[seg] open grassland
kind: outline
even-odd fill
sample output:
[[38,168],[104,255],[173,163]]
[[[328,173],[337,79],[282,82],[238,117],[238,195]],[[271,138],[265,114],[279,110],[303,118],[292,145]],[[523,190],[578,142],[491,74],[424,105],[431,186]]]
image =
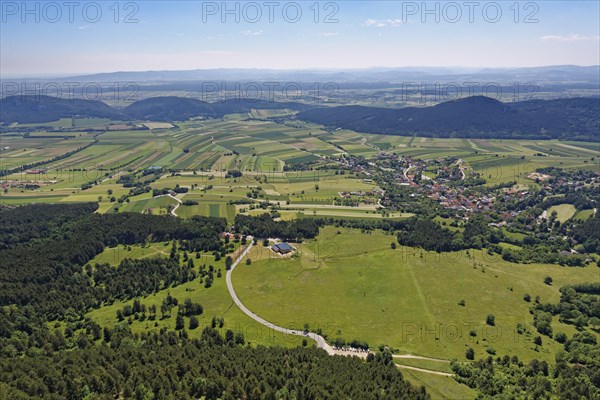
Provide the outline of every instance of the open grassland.
[[583,211],[579,211],[574,217],[575,220],[580,221],[585,221],[590,218],[594,215],[594,210],[581,210]]
[[460,384],[454,380],[454,378],[446,376],[441,376],[419,371],[404,369],[400,369],[404,377],[415,386],[425,386],[432,399],[433,400],[442,400],[451,399],[462,400],[473,399],[477,396],[476,392],[465,385]]
[[[203,327],[210,326],[212,317],[224,318],[226,324],[220,329],[223,336],[227,329],[243,333],[246,341],[253,345],[258,345],[294,347],[301,345],[302,338],[271,331],[247,316],[236,307],[231,298],[226,287],[224,258],[217,262],[212,255],[202,254],[200,259],[194,259],[196,271],[201,264],[212,265],[217,269],[222,269],[222,278],[217,278],[215,272],[215,279],[213,285],[209,288],[205,288],[198,278],[192,282],[163,290],[139,300],[147,306],[156,305],[158,310],[156,321],[144,320],[146,321],[133,320],[131,328],[134,333],[147,332],[157,332],[164,327],[174,330],[177,311],[176,306],[172,311],[171,316],[163,319],[160,315],[160,307],[164,298],[169,294],[178,299],[181,304],[186,298],[202,305],[204,309],[204,313],[198,317],[200,325],[196,330],[188,330],[189,318],[185,318],[189,336],[193,338],[199,337]],[[156,256],[168,256],[171,244],[153,243],[145,246],[129,246],[129,250],[123,246],[107,249],[90,262],[91,265],[106,262],[116,266],[125,258],[140,258]],[[132,301],[114,303],[93,311],[87,315],[102,326],[112,326],[118,321],[116,315],[117,311],[123,308],[125,304],[134,304]]]
[[[598,281],[599,269],[595,264],[584,268],[569,268],[552,265],[522,265],[509,263],[483,252],[437,254],[404,247],[389,248],[395,237],[379,232],[364,235],[357,230],[325,227],[317,239],[299,245],[299,255],[284,259],[277,257],[260,245],[248,256],[253,260],[250,266],[243,265],[234,272],[233,281],[240,298],[250,310],[276,324],[298,329],[309,323],[312,329],[320,328],[332,339],[337,338],[365,340],[373,346],[385,343],[402,352],[438,358],[464,360],[466,347],[474,347],[477,357],[486,356],[488,347],[500,354],[512,354],[526,360],[534,358],[551,360],[562,346],[545,336],[542,347],[533,344],[535,333],[529,311],[531,304],[523,300],[524,293],[540,297],[542,302],[559,302],[559,287],[569,284]],[[556,317],[553,322],[554,330],[564,332],[570,336],[575,333],[575,328],[558,322]],[[488,314],[495,314],[496,326],[488,326],[485,321]],[[545,275],[555,279],[552,287],[543,283]],[[526,327],[526,333],[518,335],[516,328],[519,323]],[[465,307],[457,304],[465,300]]]
[[[557,215],[556,219],[562,223],[563,223],[569,219],[574,216],[577,210],[573,205],[569,204],[562,204],[553,206],[548,209],[548,217],[556,210]],[[594,210],[588,210],[593,211]]]
[[164,257],[168,257],[170,253],[171,247],[169,243],[150,243],[144,246],[128,246],[120,245],[113,247],[106,247],[103,252],[98,255],[92,260],[90,261],[90,265],[107,263],[116,266],[125,259],[138,259],[156,256]]

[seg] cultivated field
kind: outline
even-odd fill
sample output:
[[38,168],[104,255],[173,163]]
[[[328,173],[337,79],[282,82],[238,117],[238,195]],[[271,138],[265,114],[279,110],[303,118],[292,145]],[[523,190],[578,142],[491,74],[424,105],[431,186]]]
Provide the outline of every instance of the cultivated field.
[[[179,185],[196,189],[182,199],[199,200],[198,206],[184,206],[178,210],[180,216],[206,215],[221,216],[231,219],[242,209],[249,213],[252,207],[231,206],[228,201],[245,199],[248,191],[258,191],[255,201],[277,202],[288,209],[285,216],[320,216],[370,218],[381,218],[381,214],[372,212],[377,207],[376,196],[363,195],[360,206],[349,209],[334,207],[334,200],[342,192],[368,192],[379,189],[375,184],[364,182],[353,175],[339,176],[328,170],[282,172],[285,166],[349,154],[369,157],[383,151],[427,159],[449,156],[460,157],[469,166],[486,178],[488,186],[510,181],[529,184],[528,173],[542,166],[598,168],[599,144],[552,141],[446,139],[405,137],[365,134],[343,130],[327,131],[323,127],[298,121],[282,124],[264,119],[274,116],[272,110],[253,110],[250,114],[228,116],[222,119],[184,122],[177,125],[148,122],[149,130],[114,130],[77,132],[75,127],[105,126],[118,127],[120,122],[100,119],[66,119],[38,126],[39,130],[27,135],[19,132],[5,133],[0,137],[2,170],[8,170],[41,162],[42,173],[30,173],[30,167],[2,178],[23,183],[18,187],[12,187],[0,193],[0,201],[4,204],[68,201],[100,201],[100,212],[114,211],[115,206],[122,211],[143,211],[153,207],[140,203],[133,205],[108,204],[107,190],[112,190],[117,198],[129,191],[116,183],[119,176],[140,171],[151,166],[159,166],[179,174],[166,173],[150,187],[160,189]],[[236,179],[225,179],[225,173],[231,170],[242,170],[243,176]],[[197,191],[209,185],[215,186],[204,198],[197,196]],[[82,185],[92,183],[92,188],[82,190]],[[56,132],[49,129],[66,128],[66,132]],[[407,217],[399,214],[387,216],[391,218]]]

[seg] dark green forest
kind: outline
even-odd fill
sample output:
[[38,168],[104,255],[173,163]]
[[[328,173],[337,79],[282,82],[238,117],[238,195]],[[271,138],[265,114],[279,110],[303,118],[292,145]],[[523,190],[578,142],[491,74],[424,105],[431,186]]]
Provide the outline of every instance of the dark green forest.
[[546,100],[534,100],[507,104],[485,96],[474,96],[443,103],[431,107],[379,108],[354,105],[316,108],[300,112],[298,118],[330,127],[347,129],[359,132],[405,136],[440,137],[489,138],[508,139],[562,139],[588,141],[600,141],[600,98],[581,98]]
[[[226,229],[226,220],[218,218],[196,217],[186,221],[171,217],[124,213],[104,215],[94,214],[95,204],[61,204],[57,205],[33,205],[0,211],[0,399],[199,399],[387,399],[429,399],[424,389],[416,389],[408,384],[390,359],[379,354],[365,362],[357,357],[328,356],[324,350],[302,347],[294,349],[250,347],[241,336],[228,329],[224,337],[213,326],[204,328],[199,339],[190,339],[183,324],[178,324],[175,331],[163,329],[158,333],[133,335],[125,318],[146,308],[137,298],[198,278],[191,262],[181,265],[177,256],[166,258],[124,259],[116,269],[106,264],[88,265],[89,261],[107,246],[140,244],[156,241],[173,241],[173,248],[191,252],[212,252],[223,257],[229,249],[219,234]],[[84,314],[89,310],[123,299],[136,299],[131,307],[118,311],[114,327],[102,327]],[[278,226],[295,237],[308,237],[319,229],[310,221],[291,226]],[[204,307],[187,299],[178,306],[178,315],[190,316],[190,330],[195,316],[204,312]],[[179,301],[169,296],[170,300],[161,314],[169,311]],[[200,273],[207,281],[212,272],[201,269]],[[244,229],[250,229],[259,220],[247,222]],[[152,306],[149,318],[156,318],[157,310]],[[31,229],[24,228],[21,221],[30,221]],[[58,323],[67,323],[64,331]]]

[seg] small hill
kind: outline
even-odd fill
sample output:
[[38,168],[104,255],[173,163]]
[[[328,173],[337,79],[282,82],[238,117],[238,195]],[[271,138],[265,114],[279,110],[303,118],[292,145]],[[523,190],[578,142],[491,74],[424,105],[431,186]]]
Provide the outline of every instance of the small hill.
[[55,121],[61,118],[78,117],[101,118],[107,118],[116,120],[129,118],[119,111],[111,107],[100,101],[95,101],[76,99],[64,99],[46,96],[10,96],[0,100],[0,121],[7,123],[17,122],[22,123],[39,123]]
[[14,122],[23,123],[42,123],[70,117],[108,118],[119,120],[183,121],[195,117],[217,118],[231,113],[246,113],[253,109],[289,109],[301,111],[311,108],[311,106],[294,102],[276,102],[263,100],[241,99],[233,98],[211,103],[205,102],[197,99],[168,96],[150,98],[138,101],[122,109],[111,107],[102,102],[77,99],[65,99],[43,96],[11,96],[0,100],[0,121],[6,124]]
[[143,120],[164,121],[182,121],[196,116],[217,117],[216,113],[209,103],[195,99],[167,96],[169,97],[157,97],[141,100],[131,104],[122,111],[133,119]]
[[408,136],[443,137],[537,139],[567,138],[573,140],[600,141],[600,98],[582,98],[547,100],[537,100],[514,103],[503,103],[494,99],[482,96],[474,96],[443,103],[429,107],[411,107],[396,109],[355,106],[345,106],[311,109],[298,114],[298,118],[331,127],[349,129],[361,132]]

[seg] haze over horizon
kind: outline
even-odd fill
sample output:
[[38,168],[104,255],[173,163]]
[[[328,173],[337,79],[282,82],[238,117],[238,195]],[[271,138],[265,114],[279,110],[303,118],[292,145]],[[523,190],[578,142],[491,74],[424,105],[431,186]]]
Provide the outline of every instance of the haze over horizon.
[[473,6],[458,2],[338,2],[305,3],[279,2],[272,8],[261,2],[157,2],[100,3],[78,2],[71,10],[61,3],[45,2],[24,3],[1,2],[0,73],[3,78],[16,77],[69,76],[120,71],[149,71],[230,68],[283,69],[330,69],[398,68],[419,66],[442,67],[454,65],[464,68],[511,68],[556,65],[600,65],[600,7],[598,2],[581,1],[523,2],[512,3],[478,2]]

